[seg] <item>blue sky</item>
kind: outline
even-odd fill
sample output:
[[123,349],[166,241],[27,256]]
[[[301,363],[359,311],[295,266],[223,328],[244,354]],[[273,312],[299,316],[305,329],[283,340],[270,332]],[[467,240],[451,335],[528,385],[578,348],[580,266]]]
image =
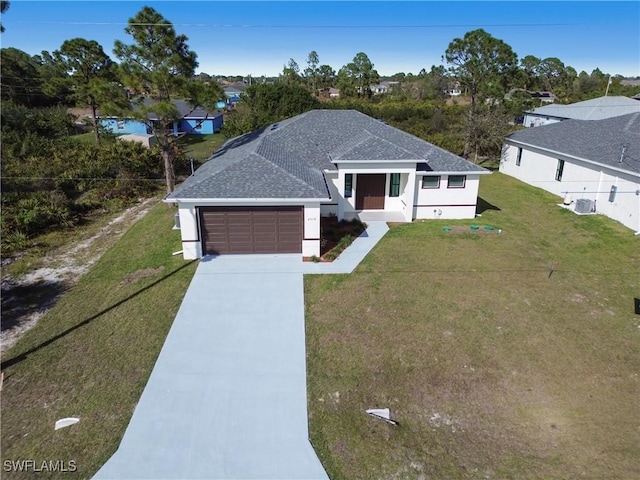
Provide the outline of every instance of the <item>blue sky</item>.
[[608,2],[579,1],[559,2],[492,1],[488,2],[386,1],[324,2],[302,1],[171,1],[149,2],[119,1],[41,1],[11,0],[10,9],[1,17],[6,30],[0,37],[1,47],[15,47],[31,54],[55,50],[67,39],[79,37],[98,41],[111,56],[114,40],[131,41],[124,31],[127,21],[145,5],[152,6],[175,25],[177,32],[189,36],[189,47],[198,54],[199,70],[216,75],[278,75],[289,58],[294,58],[303,69],[308,53],[313,50],[318,52],[321,64],[328,64],[337,70],[361,51],[367,54],[380,74],[387,75],[403,71],[417,73],[420,69],[442,64],[441,58],[450,42],[470,30],[481,28],[510,45],[519,56],[556,57],[579,71],[599,68],[605,73],[640,76],[640,1]]

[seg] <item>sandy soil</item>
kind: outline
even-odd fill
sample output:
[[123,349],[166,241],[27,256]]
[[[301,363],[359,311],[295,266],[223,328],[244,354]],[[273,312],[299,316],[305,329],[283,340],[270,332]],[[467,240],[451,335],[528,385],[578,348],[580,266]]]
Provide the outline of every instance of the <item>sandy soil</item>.
[[48,309],[52,307],[60,296],[77,282],[111,245],[125,233],[131,225],[144,216],[157,200],[147,199],[126,210],[116,218],[110,221],[91,237],[75,241],[44,258],[44,266],[18,278],[3,276],[1,285],[2,291],[2,326],[0,334],[0,344],[4,352],[8,349],[45,314]]

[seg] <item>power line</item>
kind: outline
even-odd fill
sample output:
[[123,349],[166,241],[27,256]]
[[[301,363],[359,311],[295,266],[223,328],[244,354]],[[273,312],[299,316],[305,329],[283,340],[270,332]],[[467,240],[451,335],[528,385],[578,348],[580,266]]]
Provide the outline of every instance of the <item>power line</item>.
[[364,28],[417,28],[421,29],[438,28],[445,28],[510,27],[519,28],[526,27],[585,26],[585,23],[515,23],[493,24],[399,24],[393,25],[389,24],[349,25],[324,25],[304,24],[288,25],[284,24],[280,25],[276,24],[223,24],[201,23],[145,23],[109,22],[66,21],[20,21],[15,24],[43,25],[47,24],[66,25],[85,25],[108,26],[132,26],[189,27],[212,28],[302,28],[306,29],[313,28],[359,29]]

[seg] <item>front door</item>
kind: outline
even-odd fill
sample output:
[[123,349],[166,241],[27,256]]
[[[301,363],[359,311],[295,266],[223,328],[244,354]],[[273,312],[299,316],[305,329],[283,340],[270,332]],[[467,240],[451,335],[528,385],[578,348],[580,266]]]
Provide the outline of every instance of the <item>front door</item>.
[[356,210],[371,210],[384,209],[385,195],[386,174],[358,174],[356,186]]

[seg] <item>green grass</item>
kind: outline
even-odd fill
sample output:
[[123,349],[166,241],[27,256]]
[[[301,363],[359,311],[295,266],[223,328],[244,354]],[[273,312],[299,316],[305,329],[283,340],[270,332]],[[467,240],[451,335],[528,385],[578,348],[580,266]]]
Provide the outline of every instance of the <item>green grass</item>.
[[[307,276],[305,280],[310,424],[311,439],[332,479],[419,478],[511,478],[518,479],[589,478],[626,479],[638,477],[637,459],[640,455],[637,421],[638,406],[639,318],[633,314],[633,297],[640,293],[640,248],[631,231],[602,216],[577,216],[555,206],[559,199],[496,172],[481,181],[482,217],[471,221],[428,221],[394,227],[352,275]],[[170,254],[180,248],[179,231],[171,231],[174,210],[159,204],[125,234],[57,305],[2,358],[5,377],[2,394],[2,460],[75,460],[79,470],[68,477],[89,478],[115,452],[169,329],[196,266]],[[394,427],[365,416],[364,408],[389,406],[401,426]],[[468,227],[471,223],[501,228],[503,233],[479,231],[443,232],[443,225]],[[54,421],[67,416],[80,416],[80,424],[55,432]],[[60,473],[39,473],[39,478],[61,478]],[[4,472],[3,478],[21,478],[19,474]]]
[[[47,460],[75,461],[79,471],[66,475],[71,478],[89,478],[114,453],[137,403],[195,269],[195,265],[171,254],[180,248],[179,231],[172,231],[174,209],[159,203],[144,218],[137,222],[55,306],[2,357],[4,377],[2,393],[2,460],[34,459],[37,463]],[[56,419],[77,415],[81,420],[77,425],[57,431],[53,429]],[[59,472],[48,474],[38,473],[38,478],[65,478]],[[18,473],[4,472],[3,478],[25,478]]]
[[179,139],[178,144],[187,157],[192,157],[198,161],[203,162],[209,158],[213,153],[217,149],[227,140],[225,136],[219,133],[215,134],[187,135]]
[[74,135],[71,138],[82,143],[94,144],[95,142],[95,136],[93,131],[91,132],[90,132]]
[[[308,394],[311,439],[332,480],[399,478],[627,479],[640,477],[638,421],[640,346],[638,337],[640,320],[633,312],[633,297],[640,293],[640,246],[632,231],[602,216],[577,216],[556,206],[558,198],[496,172],[482,179],[480,194],[485,209],[480,218],[464,221],[427,221],[393,227],[352,275],[305,277],[305,301],[307,312]],[[389,407],[401,426],[395,427],[366,416],[365,408]],[[499,227],[504,233],[469,230],[471,224]],[[463,233],[442,231],[445,226],[464,226]]]

